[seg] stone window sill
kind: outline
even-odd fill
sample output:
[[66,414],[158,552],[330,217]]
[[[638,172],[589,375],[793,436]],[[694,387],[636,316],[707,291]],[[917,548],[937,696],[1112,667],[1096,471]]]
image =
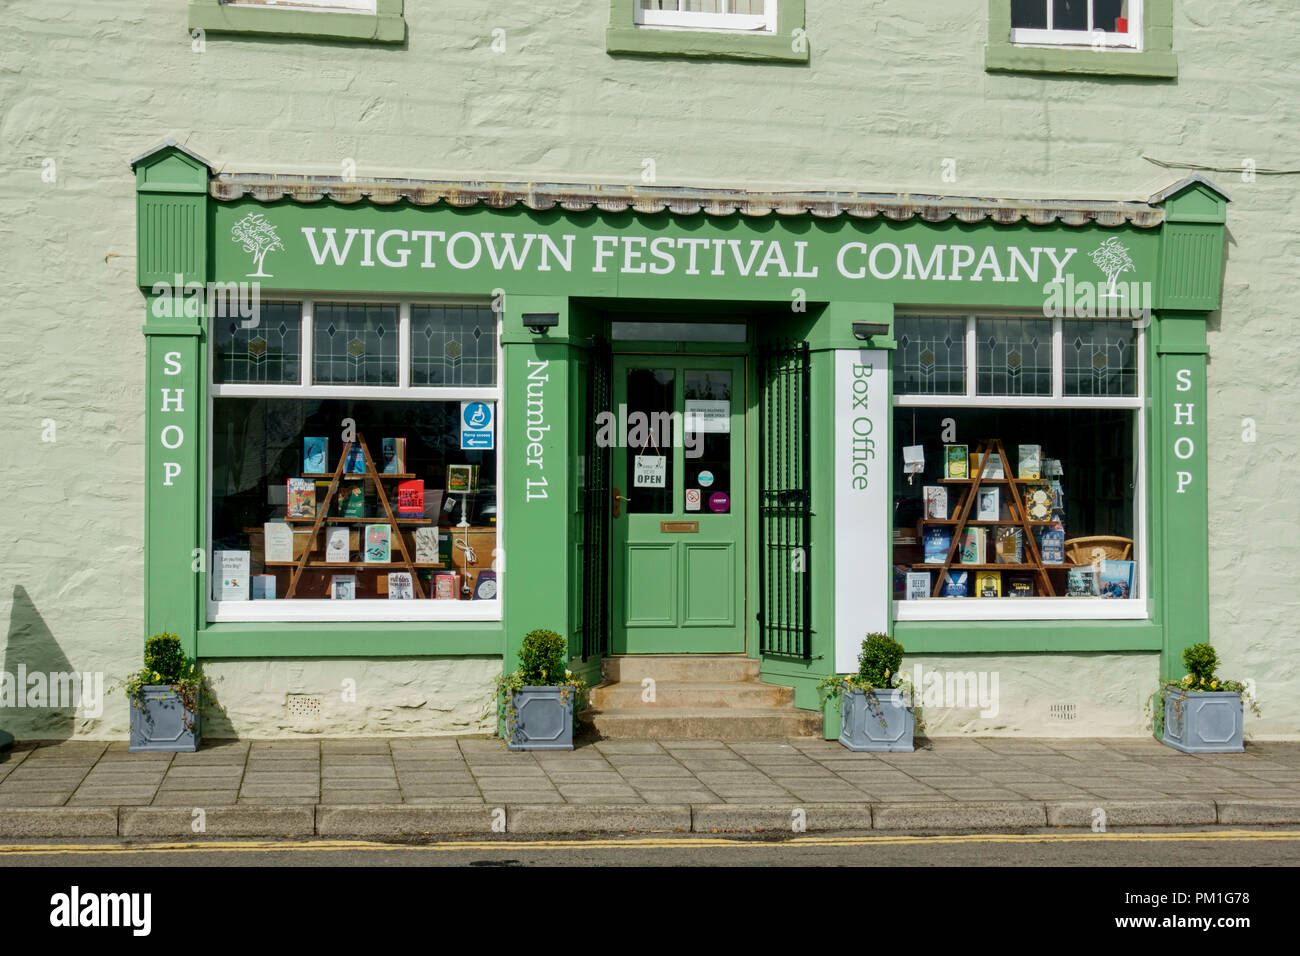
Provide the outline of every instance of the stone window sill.
[[404,0],[378,0],[376,14],[294,10],[225,4],[215,0],[190,0],[188,7],[189,28],[215,33],[239,33],[376,43],[402,43],[407,35],[403,11]]

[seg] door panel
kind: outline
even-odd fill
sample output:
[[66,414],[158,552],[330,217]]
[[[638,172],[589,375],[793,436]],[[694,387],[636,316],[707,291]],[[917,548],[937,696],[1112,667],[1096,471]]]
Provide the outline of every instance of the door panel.
[[745,468],[745,359],[730,356],[622,355],[613,357],[614,440],[612,471],[617,486],[611,514],[611,567],[614,576],[613,653],[743,653],[745,649]]
[[684,613],[681,624],[685,627],[731,627],[735,625],[735,600],[729,589],[718,587],[716,582],[735,580],[735,547],[730,543],[693,543],[681,545],[684,556],[683,569]]
[[628,543],[626,551],[627,565],[623,626],[628,627],[676,627],[679,623],[677,604],[678,558],[675,545],[644,542]]

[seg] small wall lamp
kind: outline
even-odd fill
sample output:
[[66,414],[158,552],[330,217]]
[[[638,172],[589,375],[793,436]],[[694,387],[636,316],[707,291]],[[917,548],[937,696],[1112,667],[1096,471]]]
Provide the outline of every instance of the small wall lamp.
[[522,317],[523,325],[530,329],[534,334],[540,334],[547,329],[557,327],[559,323],[559,313],[524,313]]
[[865,340],[872,336],[881,335],[886,335],[890,332],[890,327],[889,323],[880,323],[860,321],[852,321],[852,330],[855,337],[860,340]]

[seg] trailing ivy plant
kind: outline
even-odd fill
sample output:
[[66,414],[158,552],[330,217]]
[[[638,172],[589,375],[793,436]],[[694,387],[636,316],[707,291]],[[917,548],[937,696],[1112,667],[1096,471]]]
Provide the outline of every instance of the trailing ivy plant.
[[152,635],[146,642],[142,669],[128,677],[121,685],[131,705],[143,711],[143,689],[152,686],[166,686],[176,693],[185,711],[185,725],[187,730],[194,731],[192,715],[196,715],[203,704],[217,705],[207,678],[197,667],[197,662],[186,655],[178,635],[170,632]]
[[578,725],[578,718],[586,703],[588,686],[581,677],[576,677],[567,668],[568,642],[562,635],[548,629],[536,629],[526,634],[519,653],[520,667],[509,673],[503,673],[496,681],[498,702],[510,731],[515,727],[518,714],[513,697],[525,687],[558,687],[562,704],[574,700],[573,713],[575,729]]
[[876,690],[901,689],[903,701],[913,716],[916,736],[924,733],[924,722],[921,708],[916,701],[914,689],[909,679],[900,673],[905,650],[902,644],[882,633],[871,633],[863,640],[858,659],[858,672],[846,675],[830,674],[817,684],[823,708],[827,700],[835,700],[838,705],[846,689],[863,691],[869,708],[883,727],[888,726],[876,695]]
[[[1187,672],[1180,682],[1163,682],[1147,700],[1145,710],[1152,718],[1153,733],[1158,738],[1163,736],[1164,722],[1168,693],[1172,691],[1180,691],[1185,694],[1203,692],[1235,692],[1257,717],[1262,715],[1256,699],[1240,681],[1221,679],[1217,674],[1219,659],[1213,646],[1207,642],[1201,642],[1185,649],[1182,656]],[[1175,711],[1180,717],[1183,700],[1180,696],[1175,702]]]

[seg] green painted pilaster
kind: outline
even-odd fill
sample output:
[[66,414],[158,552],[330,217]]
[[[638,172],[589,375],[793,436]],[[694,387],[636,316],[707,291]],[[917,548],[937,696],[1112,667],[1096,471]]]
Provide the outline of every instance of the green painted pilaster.
[[203,548],[203,522],[206,478],[203,453],[206,399],[203,322],[207,268],[207,185],[209,170],[202,159],[173,144],[138,159],[133,166],[137,177],[138,281],[146,295],[146,361],[145,552],[144,575],[145,597],[144,636],[166,631],[178,634],[188,655],[197,655],[197,629],[203,614],[211,557]]
[[1156,598],[1165,634],[1160,673],[1165,678],[1182,677],[1182,650],[1193,644],[1209,640],[1208,558],[1207,413],[1205,322],[1201,313],[1164,313],[1159,317],[1156,350],[1153,363],[1151,460],[1153,468],[1155,536],[1152,564]]
[[[569,328],[567,298],[507,294],[503,322],[504,370],[504,412],[500,457],[506,464],[506,513],[502,519],[505,554],[505,671],[516,668],[523,635],[536,628],[549,628],[569,638],[571,656],[581,651],[575,645],[565,563],[575,544],[571,539],[569,446],[572,424],[569,408],[571,350],[567,340]],[[560,326],[538,335],[523,326],[524,313],[559,312]]]

